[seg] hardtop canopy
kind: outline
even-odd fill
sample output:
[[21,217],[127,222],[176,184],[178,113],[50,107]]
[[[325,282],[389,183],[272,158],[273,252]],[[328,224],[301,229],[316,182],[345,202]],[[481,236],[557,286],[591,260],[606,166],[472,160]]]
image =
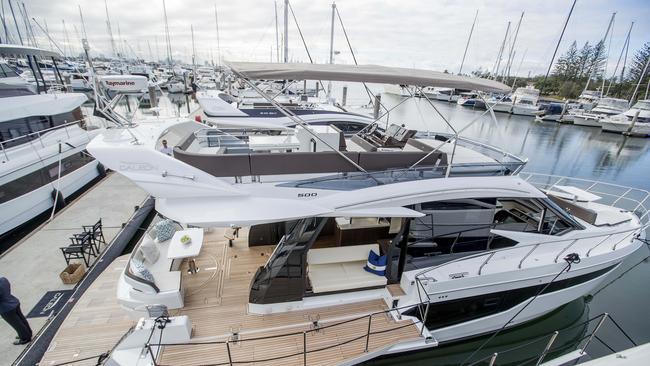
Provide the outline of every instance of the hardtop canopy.
[[60,53],[53,51],[32,47],[18,45],[8,44],[0,44],[0,57],[13,57],[36,56],[42,58],[48,58],[63,59],[63,57]]
[[428,70],[372,65],[313,64],[307,63],[275,63],[253,62],[225,62],[233,71],[243,77],[250,79],[301,80],[318,80],[360,82],[383,84],[446,87],[451,88],[505,93],[511,90],[509,86],[493,80],[463,76]]

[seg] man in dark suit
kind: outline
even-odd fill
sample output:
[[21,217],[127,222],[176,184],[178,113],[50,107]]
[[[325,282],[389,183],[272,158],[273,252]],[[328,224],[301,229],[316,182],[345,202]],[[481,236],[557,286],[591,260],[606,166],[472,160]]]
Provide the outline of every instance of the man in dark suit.
[[0,277],[0,315],[7,323],[15,329],[18,334],[17,339],[12,343],[15,345],[21,345],[29,343],[32,337],[32,331],[27,320],[21,311],[19,300],[11,294],[11,289],[9,281],[4,277]]

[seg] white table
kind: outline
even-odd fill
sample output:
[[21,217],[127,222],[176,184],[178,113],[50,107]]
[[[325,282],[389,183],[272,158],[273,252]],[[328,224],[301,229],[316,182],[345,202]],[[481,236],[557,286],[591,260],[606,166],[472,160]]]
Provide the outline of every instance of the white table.
[[[193,258],[198,256],[202,247],[203,241],[203,229],[199,228],[192,228],[184,230],[180,230],[175,233],[170,241],[167,253],[167,259],[177,259],[192,258],[190,261],[190,273],[194,274],[194,273],[198,272],[198,268],[197,268]],[[191,239],[190,244],[182,244],[181,239],[184,235],[188,235]]]

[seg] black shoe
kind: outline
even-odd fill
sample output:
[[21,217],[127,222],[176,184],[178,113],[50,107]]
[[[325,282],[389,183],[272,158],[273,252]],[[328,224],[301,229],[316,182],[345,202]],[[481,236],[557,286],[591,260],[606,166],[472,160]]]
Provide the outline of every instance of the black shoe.
[[23,345],[31,342],[31,339],[25,340],[21,340],[19,339],[13,342],[14,345]]

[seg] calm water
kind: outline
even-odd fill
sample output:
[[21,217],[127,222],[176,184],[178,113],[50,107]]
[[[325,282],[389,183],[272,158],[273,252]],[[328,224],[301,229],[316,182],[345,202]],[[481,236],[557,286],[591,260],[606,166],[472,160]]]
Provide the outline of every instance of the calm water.
[[[534,118],[498,113],[496,123],[488,113],[467,127],[461,135],[500,147],[519,156],[530,159],[524,171],[598,180],[650,190],[650,139],[630,138],[602,132],[597,128],[563,125],[551,122],[534,122]],[[521,344],[560,329],[571,328],[560,333],[552,349],[573,348],[596,324],[580,325],[585,321],[607,311],[638,344],[650,341],[650,317],[646,310],[650,305],[650,288],[647,284],[650,277],[650,249],[644,246],[619,267],[590,296],[576,300],[543,317],[502,333],[489,342],[483,351],[474,356],[470,362]],[[371,361],[371,365],[459,365],[488,338],[481,337],[467,341],[388,359]],[[414,99],[404,103],[389,114],[389,122],[404,123],[409,127],[421,130],[452,132],[425,99]],[[433,104],[458,131],[485,112],[444,102],[437,102]],[[540,353],[546,342],[546,338],[532,346],[516,351],[501,354],[497,359],[497,365],[519,365]],[[597,335],[611,347],[619,351],[632,345],[607,321]],[[361,87],[351,87],[348,96],[348,105],[365,104],[369,100]],[[171,104],[167,104],[174,112],[187,113],[186,96],[172,96]],[[587,350],[592,357],[611,353],[599,341],[593,341]],[[384,94],[382,102],[389,108],[400,101],[400,97]],[[341,89],[337,88],[337,97],[341,101]],[[374,94],[381,89],[371,86]],[[190,100],[190,110],[197,105]]]

